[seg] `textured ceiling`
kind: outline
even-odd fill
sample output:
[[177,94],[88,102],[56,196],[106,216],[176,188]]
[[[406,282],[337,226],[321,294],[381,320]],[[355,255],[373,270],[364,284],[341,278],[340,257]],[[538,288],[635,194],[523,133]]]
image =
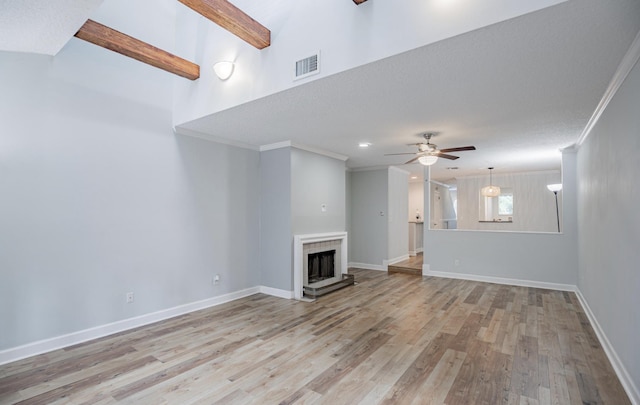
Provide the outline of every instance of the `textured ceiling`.
[[[439,134],[431,140],[441,148],[475,145],[478,150],[456,153],[461,158],[453,162],[441,158],[432,168],[432,176],[441,180],[486,171],[487,166],[496,166],[496,172],[556,169],[560,167],[560,149],[571,145],[577,140],[604,93],[620,61],[640,28],[640,2],[636,0],[574,0],[318,80],[187,123],[183,127],[214,136],[254,145],[263,145],[288,140],[348,156],[347,165],[353,169],[401,164],[412,156],[384,156],[385,153],[412,152],[415,148],[407,145],[422,141],[421,132],[434,131]],[[356,147],[361,140],[373,145],[365,150]],[[405,169],[422,171],[419,165],[404,165]],[[459,167],[457,171],[446,170],[451,166]]]
[[73,36],[89,17],[92,11],[96,9],[104,0],[0,0],[0,50],[33,53],[49,55],[55,55]]

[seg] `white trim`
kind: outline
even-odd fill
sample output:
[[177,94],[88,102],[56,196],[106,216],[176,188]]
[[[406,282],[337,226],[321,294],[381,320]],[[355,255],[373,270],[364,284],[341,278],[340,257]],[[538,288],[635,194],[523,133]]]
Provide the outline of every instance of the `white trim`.
[[0,365],[12,362],[40,354],[67,347],[88,341],[171,318],[181,315],[215,306],[258,293],[262,287],[252,287],[246,289],[207,299],[127,319],[47,339],[0,351]]
[[259,147],[255,145],[243,142],[221,137],[205,133],[195,130],[187,128],[179,127],[174,127],[173,129],[175,135],[189,136],[217,143],[236,147],[250,150],[259,151]]
[[587,316],[608,358],[629,398],[634,405],[640,405],[640,391],[629,374],[598,322],[596,318],[579,288],[576,287],[575,293]]
[[639,31],[634,40],[619,65],[603,96],[583,131],[576,142],[576,146],[581,146],[585,141],[599,120],[602,114],[626,78],[640,58],[640,33]]
[[429,271],[429,265],[423,265],[423,275],[436,277],[458,279],[508,285],[517,286],[538,288],[565,291],[576,291],[576,287],[575,285],[526,280],[514,279],[498,277],[458,273],[434,271]]
[[384,170],[388,170],[393,165],[377,165],[375,166],[360,167],[354,168],[348,168],[348,171],[353,172],[362,172],[373,171]]
[[349,157],[344,155],[301,144],[293,142],[289,140],[270,144],[261,145],[259,148],[260,152],[271,150],[284,148],[291,147],[321,155],[340,160],[345,161],[349,159]]
[[399,256],[395,258],[387,260],[383,260],[383,267],[385,271],[388,271],[388,266],[399,262],[404,261],[409,259],[409,254],[404,254],[406,255]]
[[293,291],[283,290],[265,286],[260,286],[259,288],[259,292],[265,294],[280,298],[289,299],[295,298],[294,297]]
[[291,141],[281,141],[283,142],[271,143],[273,144],[260,145],[259,150],[260,152],[278,149],[284,148],[291,147]]
[[347,232],[328,232],[330,233],[310,234],[294,235],[293,256],[293,274],[294,284],[293,299],[301,299],[303,296],[303,280],[304,276],[303,253],[303,244],[335,240],[340,240],[341,244],[340,250],[341,254],[340,261],[341,269],[340,274],[347,274],[348,270],[348,255]]
[[349,262],[348,265],[349,268],[353,267],[354,268],[366,269],[370,270],[383,271],[387,271],[382,267],[384,266],[378,265],[365,263],[353,262]]

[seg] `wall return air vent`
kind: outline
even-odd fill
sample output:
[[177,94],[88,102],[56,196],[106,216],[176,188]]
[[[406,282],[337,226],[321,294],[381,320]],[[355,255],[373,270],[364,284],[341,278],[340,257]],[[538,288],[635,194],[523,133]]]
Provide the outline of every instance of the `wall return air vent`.
[[319,51],[312,55],[296,61],[295,63],[294,80],[302,79],[312,75],[318,74],[320,71],[320,53]]

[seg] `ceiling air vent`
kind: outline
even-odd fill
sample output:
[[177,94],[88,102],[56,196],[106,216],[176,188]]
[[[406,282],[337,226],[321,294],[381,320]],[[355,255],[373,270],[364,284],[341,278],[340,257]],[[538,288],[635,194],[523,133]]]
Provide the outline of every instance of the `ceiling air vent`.
[[294,80],[298,80],[319,73],[320,69],[320,51],[313,55],[299,60],[295,62],[295,71]]

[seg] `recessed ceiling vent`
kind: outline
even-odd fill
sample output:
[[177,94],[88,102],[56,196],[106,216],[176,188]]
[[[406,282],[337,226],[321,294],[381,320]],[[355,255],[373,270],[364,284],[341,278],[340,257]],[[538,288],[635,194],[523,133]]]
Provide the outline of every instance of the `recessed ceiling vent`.
[[320,52],[318,51],[317,53],[308,57],[299,60],[295,62],[295,71],[294,80],[302,79],[320,72]]

